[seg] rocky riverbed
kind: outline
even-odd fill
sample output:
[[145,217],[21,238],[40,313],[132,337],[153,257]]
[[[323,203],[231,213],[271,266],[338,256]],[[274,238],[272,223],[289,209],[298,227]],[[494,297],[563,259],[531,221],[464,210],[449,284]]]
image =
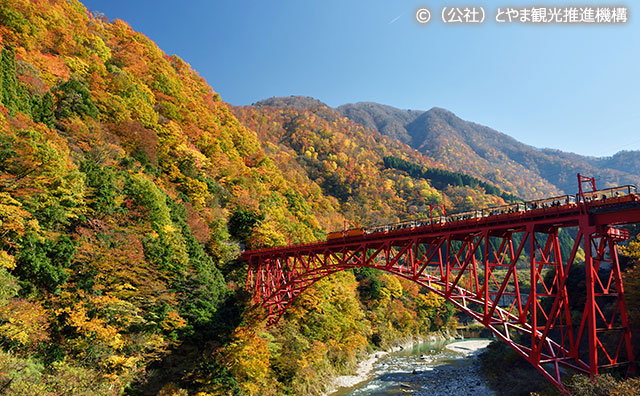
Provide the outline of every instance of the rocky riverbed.
[[[479,371],[478,353],[490,342],[484,339],[450,343],[440,342],[419,344],[396,352],[392,352],[367,365],[369,379],[349,388],[343,388],[330,395],[335,396],[360,396],[369,395],[374,396],[407,395],[421,396],[425,395],[436,396],[494,396],[493,392],[485,383]],[[363,373],[359,373],[361,379]]]

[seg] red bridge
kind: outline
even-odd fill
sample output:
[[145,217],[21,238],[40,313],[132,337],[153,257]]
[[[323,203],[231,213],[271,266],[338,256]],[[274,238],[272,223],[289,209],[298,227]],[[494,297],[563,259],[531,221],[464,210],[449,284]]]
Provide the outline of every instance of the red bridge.
[[[370,229],[356,229],[330,235],[329,241],[247,251],[240,258],[249,264],[247,288],[252,292],[254,303],[265,311],[271,324],[275,323],[294,299],[319,279],[350,268],[369,267],[389,272],[411,280],[444,298],[485,326],[525,358],[561,391],[568,393],[561,380],[569,370],[594,376],[602,369],[623,366],[630,372],[636,370],[616,244],[629,238],[629,231],[616,227],[640,222],[640,200],[634,185],[596,191],[593,179],[579,176],[580,192],[574,196],[569,195],[428,219],[394,224]],[[577,295],[568,291],[567,284],[572,267],[585,261],[585,290]],[[560,252],[559,232],[563,228],[574,238],[571,252]],[[583,192],[582,183],[590,182],[592,192]]]

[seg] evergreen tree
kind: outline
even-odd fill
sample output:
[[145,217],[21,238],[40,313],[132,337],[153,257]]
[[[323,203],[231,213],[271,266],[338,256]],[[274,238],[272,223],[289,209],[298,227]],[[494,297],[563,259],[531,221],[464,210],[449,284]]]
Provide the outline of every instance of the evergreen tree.
[[55,117],[54,113],[55,107],[53,96],[50,91],[47,91],[42,97],[39,110],[40,110],[39,121],[52,128],[54,127]]
[[10,114],[14,114],[17,109],[17,87],[18,83],[16,70],[15,53],[14,48],[9,47],[2,50],[0,63],[2,71],[2,104],[9,110]]
[[[32,116],[32,96],[27,86],[21,82],[17,80],[16,93],[16,102],[15,104],[16,110],[27,115]],[[35,95],[36,98],[39,95]]]
[[33,121],[38,122],[40,121],[42,108],[41,110],[42,100],[42,99],[39,95],[35,95],[31,97],[30,104],[30,113]]
[[79,80],[75,78],[72,78],[67,81],[59,85],[57,89],[60,93],[57,109],[55,114],[57,118],[68,118],[75,114],[80,115],[85,114],[91,117],[96,118],[98,114],[98,110],[91,99],[90,93],[86,86]]

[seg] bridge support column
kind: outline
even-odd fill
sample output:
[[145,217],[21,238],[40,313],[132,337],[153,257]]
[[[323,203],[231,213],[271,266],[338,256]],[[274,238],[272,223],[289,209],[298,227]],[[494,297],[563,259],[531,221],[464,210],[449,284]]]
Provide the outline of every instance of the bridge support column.
[[616,242],[628,239],[628,231],[609,227],[590,227],[584,238],[586,291],[587,297],[580,332],[586,332],[588,336],[587,342],[589,353],[589,374],[593,376],[598,375],[601,368],[610,368],[627,365],[629,372],[635,372],[635,359],[631,342],[631,334],[624,296],[624,290],[616,246]]

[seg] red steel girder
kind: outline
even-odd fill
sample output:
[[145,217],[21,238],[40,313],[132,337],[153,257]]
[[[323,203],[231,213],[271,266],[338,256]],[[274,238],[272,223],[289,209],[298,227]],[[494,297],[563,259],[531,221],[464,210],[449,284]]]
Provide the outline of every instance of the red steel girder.
[[[633,371],[634,356],[615,242],[628,238],[628,233],[611,226],[640,220],[640,205],[612,210],[592,213],[586,208],[561,208],[557,210],[495,219],[415,228],[349,238],[334,241],[245,252],[243,259],[249,262],[247,289],[252,291],[255,304],[265,310],[270,323],[276,323],[297,296],[317,281],[339,271],[359,267],[376,268],[411,280],[446,299],[484,325],[526,359],[562,391],[567,393],[562,381],[563,367],[594,376],[603,368],[626,365]],[[579,302],[567,293],[567,282],[581,252],[584,252],[586,296],[580,319],[575,321],[571,314]],[[561,228],[573,228],[576,234],[571,252],[562,256],[558,234]]]

